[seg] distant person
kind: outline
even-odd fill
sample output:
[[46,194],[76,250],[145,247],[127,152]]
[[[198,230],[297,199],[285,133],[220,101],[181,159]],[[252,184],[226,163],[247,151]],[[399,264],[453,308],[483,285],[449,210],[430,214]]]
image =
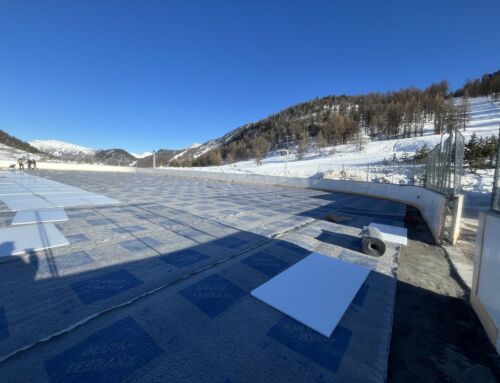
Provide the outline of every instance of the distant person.
[[27,169],[30,170],[31,170],[32,166],[32,161],[33,160],[29,159],[27,161]]
[[35,159],[33,157],[32,162],[32,164],[33,170],[37,170],[37,163]]
[[18,159],[18,164],[19,170],[24,170],[24,163],[22,159],[20,159],[22,158]]

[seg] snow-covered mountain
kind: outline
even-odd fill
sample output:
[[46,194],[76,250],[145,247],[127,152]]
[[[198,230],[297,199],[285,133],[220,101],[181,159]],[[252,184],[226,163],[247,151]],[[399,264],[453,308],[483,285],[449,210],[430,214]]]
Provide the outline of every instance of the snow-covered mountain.
[[[30,142],[31,145],[45,153],[49,154],[53,157],[63,161],[74,162],[78,162],[99,163],[113,165],[130,165],[136,161],[136,156],[122,149],[117,149],[99,150],[58,140],[37,140]],[[150,153],[146,153],[144,155],[146,156]]]
[[[158,166],[167,166],[179,161],[196,158],[205,153],[221,145],[221,144],[227,135],[221,138],[209,141],[203,144],[195,143],[180,150],[172,149],[160,149],[156,151],[156,158]],[[135,156],[140,159],[137,161],[136,166],[141,167],[152,167],[153,159],[152,153],[148,153],[150,154],[140,157]]]
[[87,147],[65,142],[56,140],[35,140],[30,142],[30,146],[31,145],[44,152],[53,156],[64,160],[73,161],[81,161],[92,158],[95,154],[96,150]]
[[179,151],[175,151],[174,155],[168,160],[167,164],[176,161],[180,161],[188,159],[195,159],[212,150],[218,148],[224,144],[228,143],[232,138],[242,132],[250,126],[250,124],[246,124],[229,132],[223,136],[215,139],[210,140],[202,144],[195,143]]

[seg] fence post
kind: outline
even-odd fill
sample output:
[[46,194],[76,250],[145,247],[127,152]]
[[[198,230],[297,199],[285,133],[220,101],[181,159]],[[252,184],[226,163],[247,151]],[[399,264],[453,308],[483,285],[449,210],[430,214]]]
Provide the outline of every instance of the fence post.
[[413,161],[412,174],[413,172],[412,177],[412,185],[415,185],[415,161],[416,161],[414,157]]
[[500,212],[500,123],[499,126],[499,131],[497,147],[496,165],[493,180],[493,186],[491,198],[491,207],[495,212]]
[[395,168],[395,162],[396,158],[394,154],[393,159],[393,169],[392,180],[392,184],[394,184],[394,180]]
[[462,214],[463,202],[463,195],[457,195],[452,197],[451,225],[448,235],[448,240],[453,246],[457,242],[460,232],[460,223]]

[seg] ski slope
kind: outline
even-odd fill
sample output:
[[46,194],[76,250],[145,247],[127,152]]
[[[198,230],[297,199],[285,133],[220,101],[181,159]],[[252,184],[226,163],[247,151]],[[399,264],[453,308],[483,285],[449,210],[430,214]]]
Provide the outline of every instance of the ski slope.
[[[237,162],[233,164],[220,166],[185,168],[192,170],[199,170],[215,172],[302,177],[313,177],[324,176],[328,178],[340,178],[339,173],[344,169],[344,178],[356,180],[376,180],[384,176],[386,182],[404,183],[408,182],[409,173],[414,170],[402,165],[396,165],[391,173],[387,174],[387,169],[391,170],[392,159],[395,154],[399,159],[405,154],[414,155],[417,150],[426,144],[430,149],[442,141],[441,135],[434,134],[433,123],[428,123],[425,128],[423,136],[401,139],[378,141],[367,141],[361,151],[353,144],[342,145],[326,148],[322,151],[322,155],[315,153],[307,154],[302,160],[297,160],[294,155],[284,156],[273,156],[264,159],[261,165],[256,164],[254,160]],[[472,133],[476,133],[479,138],[498,134],[500,125],[500,103],[492,101],[486,97],[470,98],[469,122],[466,127],[465,131],[461,130],[467,142]],[[389,160],[384,167],[384,160]],[[467,182],[466,176],[463,182]]]

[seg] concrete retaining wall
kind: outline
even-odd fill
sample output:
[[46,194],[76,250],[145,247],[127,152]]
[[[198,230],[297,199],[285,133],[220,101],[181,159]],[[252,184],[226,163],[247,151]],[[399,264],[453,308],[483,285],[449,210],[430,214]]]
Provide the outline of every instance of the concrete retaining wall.
[[[38,167],[42,169],[84,171],[101,171],[154,174],[209,179],[230,182],[251,183],[306,188],[328,191],[335,191],[381,198],[399,202],[416,207],[421,213],[437,242],[441,241],[447,203],[446,198],[440,194],[417,186],[397,185],[391,184],[335,180],[288,177],[245,174],[223,173],[171,168],[165,168],[157,169],[84,164],[38,163]],[[0,161],[0,167],[5,168],[14,161]]]
[[500,288],[500,239],[499,235],[500,231],[500,214],[492,212],[480,213],[476,245],[476,255],[474,261],[474,269],[472,289],[470,299],[473,306],[491,341],[495,346],[498,353],[500,354],[500,298],[499,294]]

